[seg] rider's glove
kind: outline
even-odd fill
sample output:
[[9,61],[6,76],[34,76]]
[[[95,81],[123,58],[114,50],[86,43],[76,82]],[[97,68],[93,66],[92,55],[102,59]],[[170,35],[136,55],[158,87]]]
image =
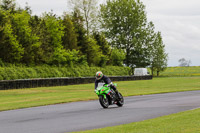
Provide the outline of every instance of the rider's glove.
[[112,82],[108,84],[109,87],[113,85]]

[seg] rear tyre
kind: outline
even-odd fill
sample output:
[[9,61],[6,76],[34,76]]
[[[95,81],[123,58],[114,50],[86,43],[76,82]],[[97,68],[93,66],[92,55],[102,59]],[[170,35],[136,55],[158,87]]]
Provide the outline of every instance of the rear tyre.
[[108,108],[109,104],[108,98],[106,97],[105,99],[103,95],[100,95],[99,97],[99,101],[102,107],[104,108]]
[[118,105],[116,106],[122,107],[124,103],[124,99],[121,93],[119,93],[119,99],[116,104]]

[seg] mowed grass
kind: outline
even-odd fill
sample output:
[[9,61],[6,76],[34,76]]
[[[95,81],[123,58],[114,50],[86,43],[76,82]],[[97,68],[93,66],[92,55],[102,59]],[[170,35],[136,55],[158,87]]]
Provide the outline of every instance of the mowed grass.
[[168,67],[165,71],[160,73],[160,76],[171,76],[169,77],[174,76],[200,76],[200,66],[192,66],[188,67]]
[[128,124],[126,124],[118,126],[110,127],[99,129],[92,130],[80,132],[78,133],[200,133],[200,109],[195,109],[197,110],[192,110],[174,114],[166,116],[160,117],[154,119],[146,120],[140,122],[136,122]]
[[[50,87],[45,87],[28,89],[2,90],[0,92],[0,111],[24,108],[37,106],[64,103],[78,101],[93,100],[98,98],[94,92],[94,83],[92,84],[72,85],[68,86]],[[150,94],[163,93],[170,92],[183,91],[196,90],[200,90],[200,77],[169,77],[165,78],[155,78],[152,80],[127,81],[114,82],[118,84],[118,90],[125,96],[143,95]]]

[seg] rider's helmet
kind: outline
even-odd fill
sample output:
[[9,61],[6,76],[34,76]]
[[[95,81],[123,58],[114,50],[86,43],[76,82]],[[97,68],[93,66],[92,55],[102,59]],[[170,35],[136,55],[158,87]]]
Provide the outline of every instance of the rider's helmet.
[[103,77],[103,73],[101,71],[97,71],[99,72],[96,72],[96,79],[99,80]]

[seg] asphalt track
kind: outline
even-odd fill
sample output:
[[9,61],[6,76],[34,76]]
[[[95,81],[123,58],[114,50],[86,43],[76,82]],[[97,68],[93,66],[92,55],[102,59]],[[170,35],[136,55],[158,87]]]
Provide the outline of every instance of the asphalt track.
[[82,102],[78,102],[46,106],[15,110],[7,111],[0,112],[0,133],[62,133],[99,128],[134,122],[153,118],[192,109],[199,108],[200,106],[200,91],[191,91],[187,92],[182,92],[161,94],[140,96],[126,97],[124,106],[119,108],[117,106],[113,105],[106,109],[102,108],[97,100],[93,101]]

